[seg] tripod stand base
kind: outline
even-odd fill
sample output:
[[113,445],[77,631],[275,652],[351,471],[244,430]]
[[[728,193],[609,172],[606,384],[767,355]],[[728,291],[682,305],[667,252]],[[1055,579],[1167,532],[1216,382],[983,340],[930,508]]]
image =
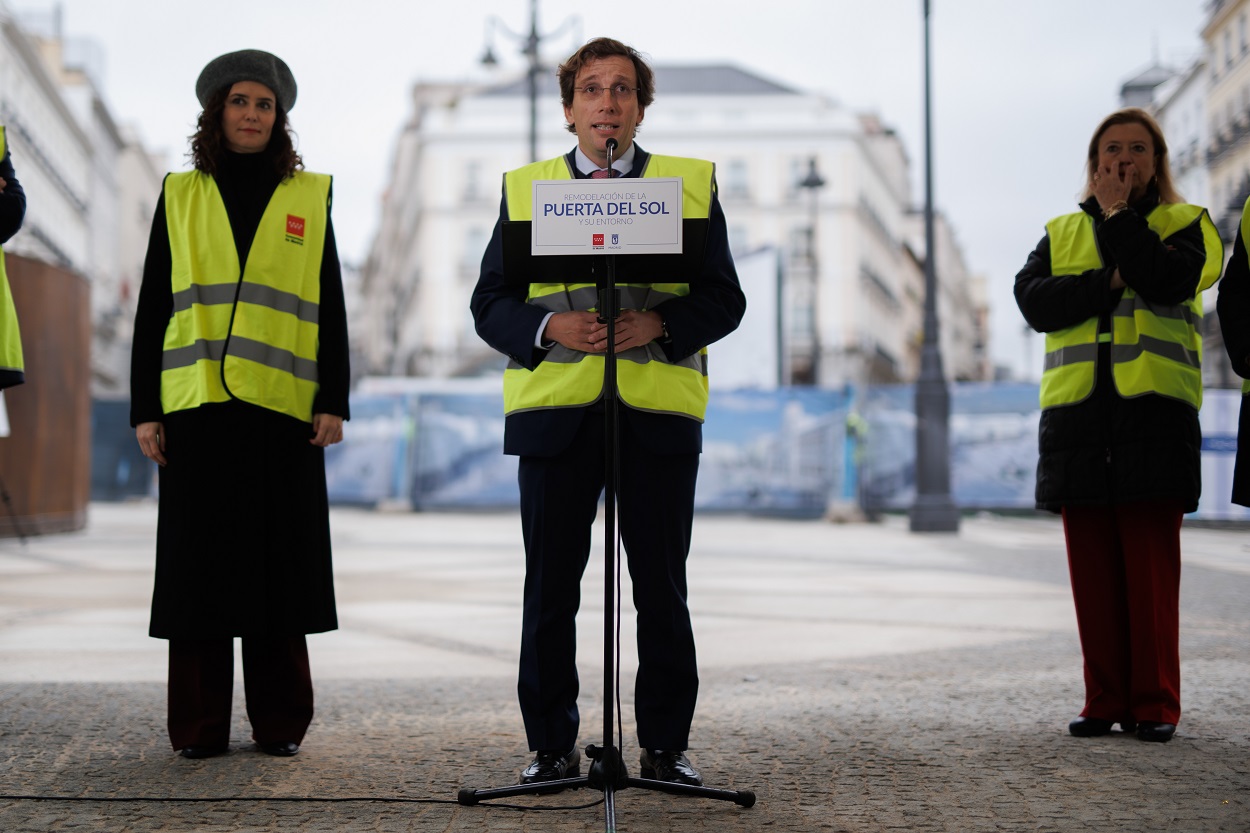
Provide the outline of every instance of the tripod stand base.
[[[506,787],[479,789],[464,788],[457,793],[457,803],[463,806],[474,806],[484,801],[523,795],[549,794],[567,789],[577,789],[591,786],[587,775],[573,779],[565,779],[537,784],[522,784]],[[628,787],[642,788],[669,794],[708,798],[716,800],[730,801],[744,808],[751,808],[756,802],[756,795],[751,791],[728,790],[627,777],[623,785],[613,788],[613,792]]]
[[463,806],[473,806],[487,800],[498,798],[504,798],[522,795],[541,795],[558,793],[566,789],[576,789],[590,785],[586,775],[574,778],[535,783],[519,784],[510,786],[482,789],[462,788],[457,795],[457,802]]
[[631,777],[627,780],[627,786],[647,789],[670,794],[708,798],[718,800],[730,801],[745,808],[750,808],[756,803],[756,795],[751,791],[728,790]]

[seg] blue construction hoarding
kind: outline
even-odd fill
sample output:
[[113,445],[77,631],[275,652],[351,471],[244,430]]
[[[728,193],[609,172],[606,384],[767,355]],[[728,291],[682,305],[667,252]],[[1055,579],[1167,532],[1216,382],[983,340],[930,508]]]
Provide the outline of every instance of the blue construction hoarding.
[[[830,391],[812,388],[712,391],[704,430],[704,450],[695,502],[699,511],[736,512],[820,518],[834,505],[858,505],[870,514],[907,510],[915,500],[915,436],[914,391],[910,384]],[[515,508],[517,504],[516,459],[502,454],[502,399],[497,380],[368,380],[352,397],[352,414],[344,442],[327,450],[327,477],[332,503],[454,510]],[[966,510],[1031,510],[1037,456],[1038,388],[1032,383],[959,383],[950,385],[951,490],[955,504]],[[1229,503],[1240,391],[1208,389],[1202,411],[1204,496],[1195,518],[1250,521],[1250,510]],[[135,445],[119,404],[97,403],[93,450],[92,499],[112,500],[152,493],[154,478],[146,461],[118,446]]]

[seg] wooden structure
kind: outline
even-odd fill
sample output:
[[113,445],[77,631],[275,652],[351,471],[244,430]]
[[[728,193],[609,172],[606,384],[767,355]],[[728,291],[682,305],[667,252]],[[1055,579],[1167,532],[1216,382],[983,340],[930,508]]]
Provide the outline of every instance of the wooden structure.
[[9,499],[0,505],[0,538],[78,530],[86,525],[90,486],[90,286],[84,277],[42,262],[6,253],[5,263],[21,328],[27,382],[3,392],[11,434],[0,438],[0,483]]

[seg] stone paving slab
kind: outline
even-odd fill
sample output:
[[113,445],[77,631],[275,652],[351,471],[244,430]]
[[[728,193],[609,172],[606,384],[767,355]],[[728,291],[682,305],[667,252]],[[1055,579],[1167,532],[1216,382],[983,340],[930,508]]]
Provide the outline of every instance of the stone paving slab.
[[[1048,518],[984,518],[967,519],[958,535],[912,536],[899,518],[868,526],[717,517],[698,518],[690,573],[703,680],[690,753],[711,786],[755,791],[755,807],[627,789],[615,793],[617,830],[632,831],[1250,831],[1250,573],[1245,530],[1186,529],[1182,601],[1183,721],[1171,744],[1144,744],[1127,735],[1075,740],[1065,731],[1081,700],[1080,664],[1059,524]],[[278,760],[254,751],[238,692],[232,750],[223,757],[191,762],[172,753],[164,732],[163,643],[145,637],[154,513],[142,506],[94,506],[87,533],[0,544],[0,796],[227,798],[214,802],[79,801],[0,798],[1,831],[573,831],[605,829],[604,807],[591,805],[603,797],[592,789],[510,801],[529,810],[454,804],[459,788],[508,785],[528,760],[514,692],[520,577],[515,519],[505,516],[395,515],[335,510],[336,568],[343,630],[311,638],[318,714],[298,757]],[[600,568],[591,560],[581,627],[583,743],[598,742],[602,720]],[[621,653],[625,760],[635,773],[628,637]],[[286,800],[375,798],[369,802]]]

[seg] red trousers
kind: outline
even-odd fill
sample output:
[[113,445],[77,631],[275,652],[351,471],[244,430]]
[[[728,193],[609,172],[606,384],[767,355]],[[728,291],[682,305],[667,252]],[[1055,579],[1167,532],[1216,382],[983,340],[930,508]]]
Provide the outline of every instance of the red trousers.
[[1170,500],[1111,506],[1073,506],[1063,508],[1065,536],[1081,646],[1083,651],[1086,700],[1081,716],[1113,721],[1151,721],[1176,724],[1180,717],[1179,613],[1181,504]]
[[[229,745],[233,686],[233,639],[225,638],[207,640],[169,639],[168,726],[171,742],[175,751],[190,746],[225,748]],[[301,743],[313,715],[313,693],[305,636],[300,635],[268,638],[242,638],[242,648],[246,709],[253,731],[253,739],[259,743],[286,741]]]

